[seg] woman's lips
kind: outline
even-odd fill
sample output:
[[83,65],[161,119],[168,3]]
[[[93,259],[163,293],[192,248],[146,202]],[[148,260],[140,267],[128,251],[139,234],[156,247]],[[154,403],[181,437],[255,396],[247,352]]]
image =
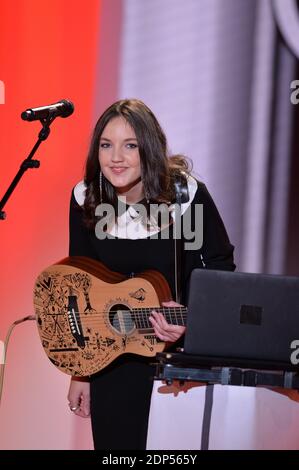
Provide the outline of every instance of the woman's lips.
[[119,174],[124,172],[127,168],[128,167],[111,167],[111,171],[114,173]]

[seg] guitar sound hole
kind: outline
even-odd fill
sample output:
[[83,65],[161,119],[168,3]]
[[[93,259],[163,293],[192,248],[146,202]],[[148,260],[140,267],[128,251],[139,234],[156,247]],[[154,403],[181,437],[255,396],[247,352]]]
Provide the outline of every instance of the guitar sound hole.
[[132,318],[130,309],[125,305],[121,304],[117,304],[110,308],[109,316],[109,320],[113,328],[119,333],[128,335],[130,333],[135,329],[135,324]]

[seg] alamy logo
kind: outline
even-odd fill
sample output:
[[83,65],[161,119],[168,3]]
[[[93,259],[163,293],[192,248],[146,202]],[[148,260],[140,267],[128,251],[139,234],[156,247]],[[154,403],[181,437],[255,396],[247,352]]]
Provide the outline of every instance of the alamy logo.
[[5,360],[5,353],[4,342],[2,341],[0,341],[0,364],[4,364]]
[[299,102],[299,80],[293,80],[290,85],[290,88],[294,90],[291,94],[290,96],[290,100],[293,105],[297,105]]
[[4,82],[0,80],[0,104],[5,104],[5,87]]
[[[175,239],[185,238],[184,250],[198,250],[202,247],[203,241],[203,204],[195,204],[194,209],[194,224],[192,224],[192,220],[191,211],[186,211],[181,222],[181,207],[177,204],[172,205],[172,212],[175,221],[173,234],[170,236],[170,213],[166,204],[150,204],[150,212],[149,217],[143,204],[135,204],[134,209],[136,222],[140,222],[145,221],[152,222],[150,226],[146,228],[145,235],[151,237],[152,239],[159,238],[159,231],[155,222],[160,214],[161,218],[161,226],[165,228],[160,233],[161,239],[168,239],[171,237]],[[96,206],[95,215],[101,217],[95,227],[95,234],[98,239],[102,240],[110,237],[110,231],[104,228],[111,226],[111,222],[116,220],[114,207],[106,202]],[[116,226],[116,235],[118,236],[122,233],[121,238],[130,238],[126,218],[118,217],[118,221]],[[118,201],[118,214],[121,214],[121,210],[120,201]],[[136,225],[136,230],[141,228]],[[195,226],[193,231],[192,226]]]
[[293,340],[290,345],[290,348],[295,350],[291,353],[290,359],[290,362],[294,365],[298,365],[299,363],[299,340]]

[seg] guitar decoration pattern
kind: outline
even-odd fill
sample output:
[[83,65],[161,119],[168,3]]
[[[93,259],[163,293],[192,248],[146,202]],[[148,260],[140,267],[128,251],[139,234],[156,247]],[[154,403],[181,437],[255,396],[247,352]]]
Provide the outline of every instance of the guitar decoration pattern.
[[83,257],[69,257],[45,269],[37,278],[34,290],[34,303],[38,328],[43,348],[54,365],[67,374],[78,376],[89,376],[101,370],[122,354],[131,353],[146,356],[152,356],[164,350],[165,344],[154,335],[154,331],[148,318],[154,309],[162,312],[169,323],[185,324],[186,307],[160,308],[161,302],[171,299],[169,287],[164,277],[156,271],[146,271],[135,277],[128,278],[121,274],[112,272],[99,262]]

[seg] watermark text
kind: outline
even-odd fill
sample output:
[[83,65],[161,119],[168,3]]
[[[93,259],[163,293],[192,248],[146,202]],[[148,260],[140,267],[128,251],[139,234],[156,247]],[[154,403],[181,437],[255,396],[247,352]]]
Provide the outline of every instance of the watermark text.
[[5,85],[3,81],[1,79],[0,81],[0,104],[5,104]]
[[291,353],[290,359],[290,362],[294,365],[298,365],[299,363],[299,340],[296,340],[296,339],[292,341],[290,345],[290,348],[295,350]]
[[291,93],[290,97],[290,100],[293,105],[297,105],[299,102],[299,80],[293,80],[290,85],[291,90],[295,90]]
[[[195,204],[192,211],[188,210],[181,217],[181,208],[179,204],[172,204],[170,209],[166,204],[150,204],[148,213],[146,207],[142,204],[135,204],[128,210],[128,214],[123,202],[118,201],[118,205],[117,209],[118,217],[116,217],[114,207],[108,203],[103,203],[97,206],[94,214],[100,218],[95,227],[95,234],[97,238],[101,240],[114,237],[134,239],[140,238],[151,237],[151,239],[185,239],[184,250],[198,250],[202,247],[203,241],[203,204]],[[172,234],[169,233],[172,226]]]
[[5,349],[4,342],[0,340],[0,364],[4,364],[5,362]]

